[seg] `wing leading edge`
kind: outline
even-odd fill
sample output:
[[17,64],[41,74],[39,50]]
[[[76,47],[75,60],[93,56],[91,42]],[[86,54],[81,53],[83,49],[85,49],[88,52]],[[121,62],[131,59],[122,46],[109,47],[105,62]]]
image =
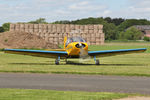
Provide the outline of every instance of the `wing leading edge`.
[[136,53],[142,52],[146,51],[146,48],[141,48],[139,49],[127,49],[115,50],[111,50],[97,51],[88,51],[88,53],[90,56],[103,57],[112,56],[125,54]]
[[5,53],[17,54],[26,55],[35,56],[39,57],[54,58],[58,58],[59,55],[61,58],[66,58],[68,54],[66,53],[68,52],[62,51],[51,51],[37,50],[33,50],[19,49],[4,49]]

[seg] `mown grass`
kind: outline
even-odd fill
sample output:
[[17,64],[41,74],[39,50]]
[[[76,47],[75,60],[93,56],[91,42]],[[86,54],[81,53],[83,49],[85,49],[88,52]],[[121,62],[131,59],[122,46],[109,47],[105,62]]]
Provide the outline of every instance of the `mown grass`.
[[62,60],[60,64],[62,65],[55,65],[54,63],[54,59],[44,58],[27,56],[10,54],[5,54],[2,52],[0,52],[0,72],[15,72],[34,73],[47,73],[74,74],[89,74],[108,75],[115,75],[134,76],[146,76],[150,77],[150,43],[109,43],[102,46],[90,46],[89,49],[92,50],[104,50],[123,49],[143,48],[145,48],[149,49],[144,53],[133,54],[116,56],[100,58],[101,65],[96,65],[95,66],[93,58],[85,62],[80,63],[80,60],[76,59],[71,59],[69,60],[70,64],[67,64]]
[[102,93],[98,92],[78,92],[62,91],[46,90],[39,90],[23,89],[0,89],[0,100],[110,100],[122,98],[130,96],[135,96],[135,94],[132,94],[128,95],[130,94],[116,93],[106,93],[100,92]]

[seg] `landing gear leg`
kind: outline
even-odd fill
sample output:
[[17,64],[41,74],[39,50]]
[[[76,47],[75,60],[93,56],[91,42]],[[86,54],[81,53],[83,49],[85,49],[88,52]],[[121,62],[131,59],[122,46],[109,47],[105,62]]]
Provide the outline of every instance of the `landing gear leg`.
[[55,60],[55,64],[58,65],[59,65],[60,57],[60,56],[57,57],[59,58]]
[[68,64],[67,57],[65,60],[66,64]]
[[99,65],[100,64],[98,59],[96,59],[96,56],[94,56],[94,60],[96,65]]

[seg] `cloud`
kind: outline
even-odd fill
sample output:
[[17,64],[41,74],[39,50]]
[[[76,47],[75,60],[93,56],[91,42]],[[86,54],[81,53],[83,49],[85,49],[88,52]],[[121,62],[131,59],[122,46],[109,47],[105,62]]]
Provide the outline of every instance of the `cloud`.
[[150,15],[150,8],[149,4],[150,6],[150,1],[148,0],[132,0],[134,1],[131,0],[130,2],[131,4],[128,8],[127,10],[130,11],[128,13],[129,15],[134,17],[137,18],[143,18],[150,19],[149,17]]
[[133,11],[131,12],[142,13],[150,13],[150,8],[149,4],[150,6],[150,1],[148,0],[134,0],[130,3],[132,3],[132,6],[129,7],[129,10]]
[[[6,22],[19,22],[24,21],[28,22],[29,21],[34,20],[40,17],[46,18],[48,22],[52,22],[58,20],[73,20],[90,17],[108,17],[106,16],[114,17],[133,18],[148,18],[149,20],[150,12],[150,0],[124,0],[124,3],[127,3],[124,7],[121,6],[122,2],[121,4],[115,0],[109,0],[111,1],[105,0],[59,0],[0,0],[1,1],[0,6],[1,19],[0,24],[2,24]],[[116,2],[118,3],[113,3]]]
[[130,18],[142,19],[146,19],[150,20],[150,5],[149,7],[150,3],[150,0],[125,0],[127,1],[127,5],[124,7],[119,8],[121,9],[113,10],[109,9],[110,11],[111,12],[107,14],[108,16],[115,17],[119,17],[131,19]]
[[[17,0],[13,0],[13,2],[9,0],[4,0],[6,1],[1,2],[0,7],[1,7],[0,12],[2,14],[1,16],[4,20],[1,21],[0,24],[7,22],[14,22],[29,21],[34,20],[40,17],[46,18],[48,20],[46,21],[52,22],[58,20],[72,20],[89,17],[93,17],[98,16],[97,11],[98,12],[102,12],[107,13],[109,12],[106,12],[107,8],[105,5],[98,4],[95,2],[96,0],[91,1],[89,0],[60,0],[22,0],[23,1]],[[99,14],[99,16],[102,16],[103,14],[100,15],[100,13]]]
[[102,5],[92,4],[92,2],[84,1],[83,2],[79,2],[71,5],[68,7],[72,10],[77,10],[84,11],[82,10],[87,11],[95,11],[100,10],[100,11],[106,8],[106,6]]

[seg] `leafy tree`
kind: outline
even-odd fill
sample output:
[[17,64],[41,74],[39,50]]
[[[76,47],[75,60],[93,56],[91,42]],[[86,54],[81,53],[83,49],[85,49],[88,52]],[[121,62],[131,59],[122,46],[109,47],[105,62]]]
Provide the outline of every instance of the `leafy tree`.
[[112,23],[113,23],[117,26],[124,22],[125,20],[126,19],[118,18],[114,18],[113,20],[112,18]]
[[130,27],[134,25],[150,25],[150,21],[149,21],[145,19],[139,19],[141,20],[135,19],[129,19],[125,21],[118,26],[118,29],[120,32],[125,30]]
[[112,23],[112,19],[110,17],[107,17],[103,19],[109,23]]
[[10,25],[10,23],[4,23],[2,26],[2,27],[4,30],[5,31],[9,31]]
[[0,33],[3,32],[4,32],[4,31],[3,27],[0,27]]
[[136,27],[132,27],[130,28],[124,32],[121,32],[120,35],[120,39],[134,40],[138,40],[141,39],[142,35],[142,32],[135,28]]
[[113,40],[117,39],[117,35],[118,31],[117,33],[117,27],[112,23],[103,23],[104,27],[103,29],[105,34],[105,39],[108,40]]
[[107,17],[103,19],[109,23],[112,23],[116,25],[117,26],[121,24],[121,23],[125,21],[125,19],[119,18],[115,18],[113,19],[109,17]]
[[49,24],[47,23],[45,18],[41,18],[37,19],[38,20],[28,22],[28,23],[35,24]]
[[70,21],[66,20],[62,20],[64,21],[57,21],[51,24],[70,24]]
[[105,22],[106,21],[101,18],[94,18],[90,17],[88,18],[82,19],[69,22],[72,24],[77,24],[81,25],[94,24],[100,24]]

